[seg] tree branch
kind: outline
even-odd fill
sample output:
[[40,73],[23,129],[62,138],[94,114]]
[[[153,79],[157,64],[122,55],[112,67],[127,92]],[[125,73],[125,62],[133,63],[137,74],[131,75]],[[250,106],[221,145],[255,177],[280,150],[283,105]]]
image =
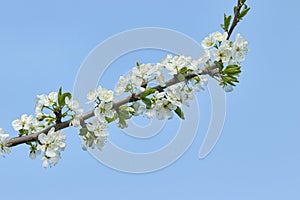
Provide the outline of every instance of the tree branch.
[[[48,133],[50,129],[54,127],[56,131],[61,130],[70,126],[71,119],[63,122],[52,125],[42,130],[32,134],[28,135],[11,138],[6,144],[7,147],[12,147],[21,144],[34,141],[38,141],[38,136],[43,133],[47,134]],[[139,92],[141,93],[138,93],[133,96],[129,96],[113,103],[113,109],[117,110],[119,107],[127,103],[131,102],[138,101],[143,92]],[[203,69],[201,73],[195,74],[185,74],[185,80],[189,80],[199,75],[209,75],[212,77],[216,76],[216,71],[217,67],[216,65],[212,65],[209,69]],[[152,88],[160,91],[164,90],[166,88],[181,82],[182,81],[179,81],[177,77],[175,77],[167,81],[165,86],[163,87],[159,85],[158,85]],[[80,120],[83,122],[88,119],[94,116],[94,109],[84,114]]]
[[245,5],[240,1],[242,0],[238,0],[238,2],[235,10],[234,17],[233,21],[230,28],[228,32],[227,40],[229,39],[232,33],[236,26],[239,22],[240,21],[239,16],[240,11],[243,5]]

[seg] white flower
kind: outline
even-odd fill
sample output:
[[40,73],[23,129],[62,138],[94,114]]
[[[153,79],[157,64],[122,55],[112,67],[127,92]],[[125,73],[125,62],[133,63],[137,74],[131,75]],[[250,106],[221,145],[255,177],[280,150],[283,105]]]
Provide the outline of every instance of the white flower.
[[207,49],[214,46],[215,45],[215,41],[216,41],[213,35],[214,34],[210,34],[209,36],[204,39],[201,43],[202,47],[206,49]]
[[96,117],[97,117],[100,122],[106,122],[106,121],[105,117],[112,118],[113,118],[115,113],[113,109],[113,103],[111,102],[108,103],[102,102],[95,108],[94,113]]
[[107,131],[108,125],[108,123],[106,122],[101,122],[95,119],[92,123],[87,123],[87,129],[95,134],[95,136],[100,137],[107,137],[109,135]]
[[194,93],[197,88],[195,87],[188,86],[187,88],[185,83],[180,83],[176,85],[174,85],[168,88],[167,93],[168,94],[167,98],[171,103],[177,107],[182,107],[182,105],[189,106],[189,101],[193,99],[194,97]]
[[113,91],[108,90],[105,88],[103,88],[100,86],[94,90],[90,91],[87,95],[87,97],[89,101],[90,102],[86,102],[89,103],[94,102],[99,99],[101,101],[107,102],[111,102],[113,99]]
[[137,116],[143,113],[146,109],[145,105],[141,103],[138,101],[139,102],[135,102],[132,104],[134,111],[133,110],[134,114],[132,115]]
[[56,92],[52,92],[48,95],[42,94],[43,95],[38,95],[37,98],[37,103],[43,106],[49,107],[54,105],[57,101],[58,97],[58,93]]
[[156,113],[156,118],[160,120],[165,119],[169,119],[173,117],[173,109],[174,111],[177,107],[170,102],[166,99],[160,99],[162,100],[157,100],[156,103],[155,107]]
[[29,156],[31,159],[35,159],[36,157],[40,155],[41,151],[39,150],[37,150],[37,145],[31,145],[30,148],[30,152]]
[[30,151],[29,157],[33,160],[38,156],[40,155],[41,151],[40,150],[36,150],[34,151]]
[[216,41],[221,42],[223,42],[227,40],[228,34],[229,33],[225,32],[223,34],[219,32],[214,32],[213,34],[212,32],[212,36]]
[[71,99],[70,100],[67,96],[65,99],[65,100],[67,107],[73,112],[75,113],[72,116],[72,118],[70,124],[75,127],[81,126],[80,125],[80,120],[83,114],[83,109],[81,109],[79,104],[78,101]]
[[211,53],[214,57],[216,62],[217,61],[228,62],[230,59],[232,55],[232,52],[228,44],[228,43],[223,42],[219,48],[217,49],[213,49],[212,48]]
[[146,117],[151,119],[152,118],[155,116],[155,108],[150,108],[152,109],[148,109],[145,111],[145,115]]
[[38,119],[38,120],[42,119],[43,115],[42,110],[43,106],[40,104],[36,103],[35,112],[36,119]]
[[48,168],[50,164],[50,166],[52,166],[56,165],[61,157],[60,158],[60,154],[57,154],[53,157],[48,157],[44,155],[45,156],[41,156],[43,157],[41,158],[43,162],[42,164],[43,168]]
[[9,154],[10,152],[10,148],[8,147],[6,147],[6,143],[7,145],[9,135],[4,133],[4,131],[1,127],[0,130],[0,155],[4,156],[4,154]]
[[206,49],[205,49],[203,54],[202,54],[198,60],[199,65],[200,64],[204,64],[208,61],[210,60],[210,51]]
[[104,87],[101,91],[100,95],[99,97],[101,101],[107,102],[111,102],[113,99],[113,91],[105,89]]
[[169,55],[163,60],[162,60],[160,64],[157,65],[161,68],[166,68],[169,72],[170,75],[173,75],[178,74],[178,73],[181,69],[185,67],[186,69],[194,71],[198,71],[198,64],[199,64],[198,60],[194,60],[190,57],[188,57],[181,55],[176,56],[172,57],[173,56]]
[[121,95],[124,91],[125,93],[129,80],[128,76],[126,77],[128,78],[126,78],[122,76],[120,76],[119,80],[115,88],[115,91],[117,95]]
[[108,124],[106,123],[101,122],[96,119],[91,123],[87,123],[87,128],[88,130],[84,136],[83,134],[82,146],[83,150],[87,150],[87,148],[91,148],[92,149],[96,148],[100,150],[103,148],[107,140],[107,138],[109,135],[108,130],[107,132]]
[[58,164],[57,163],[60,157],[60,151],[63,151],[66,145],[65,141],[66,137],[66,136],[62,134],[58,131],[55,131],[55,127],[51,128],[48,134],[43,133],[38,136],[39,142],[38,147],[37,145],[37,150],[40,151],[44,152],[44,154],[42,158],[43,162],[43,167],[48,167],[48,162],[50,163],[50,167],[52,165]]
[[87,99],[90,101],[86,103],[91,103],[95,101],[96,101],[99,96],[100,90],[102,89],[100,85],[99,87],[94,89],[94,90],[89,91],[87,95]]
[[166,85],[165,82],[165,78],[163,74],[164,73],[162,73],[159,71],[157,71],[156,74],[155,79],[156,77],[156,81],[160,86],[164,87]]
[[167,98],[167,94],[164,92],[157,92],[153,95],[156,100],[153,108],[150,109],[145,112],[145,115],[149,118],[153,118],[154,116],[155,115],[157,119],[161,120],[164,119],[169,119],[173,117],[173,110],[174,110],[178,107],[168,100]]
[[157,70],[159,68],[155,65],[149,64],[140,64],[140,65],[133,68],[132,71],[132,75],[140,78],[143,80],[143,79],[147,79],[151,77],[153,73],[154,74]]
[[22,129],[24,129],[28,130],[30,126],[31,122],[33,118],[34,117],[30,116],[28,118],[27,114],[23,114],[20,119],[17,119],[12,122],[12,125],[15,130],[18,131]]
[[245,61],[245,57],[248,51],[248,42],[239,34],[236,35],[236,40],[233,44],[233,48],[232,46],[233,52],[233,63]]
[[17,131],[24,129],[24,130],[28,130],[28,133],[31,134],[32,132],[40,130],[39,124],[37,120],[33,118],[33,115],[27,116],[27,114],[23,114],[20,118],[13,121],[12,124],[13,128]]

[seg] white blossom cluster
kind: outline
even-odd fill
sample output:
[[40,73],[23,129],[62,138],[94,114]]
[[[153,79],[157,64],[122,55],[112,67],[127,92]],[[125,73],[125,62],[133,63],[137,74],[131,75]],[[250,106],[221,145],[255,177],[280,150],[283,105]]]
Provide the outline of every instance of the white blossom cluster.
[[[76,127],[80,125],[80,119],[83,113],[83,109],[80,108],[79,103],[75,100],[68,94],[61,94],[57,92],[52,92],[47,95],[43,94],[37,96],[35,111],[35,118],[31,115],[24,114],[20,116],[20,118],[13,120],[12,125],[15,131],[18,131],[20,136],[33,134],[37,132],[50,125],[55,124],[57,119],[57,115],[62,118],[67,117],[70,121],[70,125],[74,126]],[[41,152],[43,152],[42,158],[43,162],[43,167],[51,166],[56,164],[60,158],[60,152],[64,150],[65,146],[66,146],[65,141],[66,136],[52,128],[48,133],[41,133],[38,137],[38,141],[26,143],[30,146],[30,152],[29,157],[33,159],[40,155]],[[4,130],[0,129],[0,149],[1,153],[9,153],[10,149],[5,146],[8,138],[8,134],[4,134]]]
[[206,57],[209,59],[211,56],[213,61],[222,61],[223,63],[234,64],[239,64],[246,59],[245,58],[245,57],[248,51],[248,42],[239,34],[236,35],[236,39],[234,42],[227,40],[228,34],[227,32],[222,33],[218,32],[214,32],[204,39],[201,44],[205,50]]
[[80,125],[80,120],[82,116],[84,111],[80,106],[77,100],[71,99],[73,98],[69,99],[68,97],[65,98],[66,108],[67,106],[69,113],[70,118],[71,116],[71,120],[70,124],[75,127],[81,126]]
[[[59,101],[58,103],[59,96],[58,92],[52,92],[47,95],[43,94],[37,96],[35,111],[36,117],[38,120],[47,123],[47,125],[49,125],[54,123],[56,119],[55,111],[60,108]],[[66,96],[64,99],[65,105],[67,109],[61,114],[65,114],[67,116],[71,117],[71,125],[75,126],[76,127],[80,125],[80,120],[78,120],[82,117],[83,111],[83,109],[81,109],[79,103],[75,100]],[[45,109],[48,109],[49,113],[45,113]]]
[[19,118],[17,119],[12,122],[12,127],[13,125],[14,130],[18,131],[22,134],[30,134],[37,131],[41,130],[41,126],[39,124],[38,120],[34,118],[33,117],[32,115],[28,116],[26,115],[28,114],[24,114]]
[[[38,136],[39,142],[37,146],[35,154],[39,154],[39,152],[43,152],[42,158],[43,162],[42,167],[47,168],[48,166],[52,166],[57,164],[57,163],[61,157],[60,155],[60,151],[63,151],[66,145],[65,141],[66,137],[66,136],[57,131],[56,132],[54,128],[51,128],[49,132],[47,134],[43,133]],[[33,157],[33,156],[34,155],[30,156]]]
[[114,92],[100,86],[91,91],[87,95],[88,103],[96,103],[94,111],[95,118],[92,122],[88,122],[86,125],[87,130],[81,133],[82,138],[83,142],[83,149],[92,148],[92,149],[96,148],[102,150],[103,147],[109,134],[107,130],[108,126],[108,119],[114,118],[116,112],[114,111],[113,106]]
[[[219,74],[221,80],[221,73],[229,79],[239,74],[240,63],[245,60],[245,56],[248,51],[248,42],[238,33],[234,42],[227,39],[228,35],[227,33],[214,32],[204,39],[201,43],[204,49],[204,53],[199,58],[195,59],[182,55],[168,55],[158,63],[154,64],[144,64],[138,63],[129,74],[120,77],[114,91],[108,90],[100,86],[91,91],[87,95],[88,103],[95,103],[94,114],[95,118],[91,121],[84,122],[82,118],[83,116],[83,111],[77,101],[73,99],[71,93],[62,93],[61,89],[57,92],[52,92],[47,95],[43,94],[37,96],[35,111],[35,116],[24,114],[12,122],[13,129],[19,132],[19,136],[34,134],[46,127],[52,125],[68,120],[71,126],[77,127],[81,127],[79,135],[81,136],[83,149],[89,148],[102,150],[109,135],[108,128],[108,124],[118,119],[118,125],[122,128],[126,127],[126,120],[133,116],[144,115],[149,118],[155,117],[160,120],[167,119],[171,119],[175,112],[180,118],[185,119],[182,110],[183,106],[189,106],[189,103],[194,97],[195,92],[201,91],[208,82],[207,75],[201,75],[204,70],[208,71],[217,63],[221,64],[221,68],[215,68]],[[47,133],[40,133],[37,141],[30,142],[26,143],[30,146],[30,158],[34,159],[42,153],[42,166],[46,168],[57,164],[66,145],[65,141],[66,136],[53,128]],[[133,102],[129,102],[117,108],[114,107],[114,93],[117,95],[127,94],[132,97],[136,98]],[[10,148],[6,146],[9,135],[4,133],[3,129],[0,129],[0,155],[9,154]],[[224,84],[223,86],[226,92],[232,90],[230,84]],[[169,77],[178,82],[169,85]],[[191,78],[185,78],[191,74]],[[158,87],[151,87],[156,84]]]
[[136,93],[145,91],[145,85],[149,84],[151,81],[155,81],[160,86],[164,87],[166,83],[166,77],[164,71],[167,71],[169,75],[175,75],[179,73],[183,68],[190,73],[200,73],[199,63],[200,64],[198,60],[194,60],[190,57],[187,57],[183,55],[174,56],[172,55],[167,55],[162,61],[156,64],[142,64],[138,63],[137,66],[132,69],[131,73],[120,77],[118,82],[115,88],[116,95],[121,95],[125,92]]

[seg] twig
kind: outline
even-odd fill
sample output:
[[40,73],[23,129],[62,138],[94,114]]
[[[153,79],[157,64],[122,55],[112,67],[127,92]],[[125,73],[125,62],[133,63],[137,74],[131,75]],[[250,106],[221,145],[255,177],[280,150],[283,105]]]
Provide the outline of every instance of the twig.
[[240,21],[239,16],[240,11],[243,5],[245,5],[240,1],[242,0],[238,0],[238,2],[235,10],[234,17],[233,21],[230,28],[228,32],[227,40],[229,39],[232,33],[236,26],[239,22]]

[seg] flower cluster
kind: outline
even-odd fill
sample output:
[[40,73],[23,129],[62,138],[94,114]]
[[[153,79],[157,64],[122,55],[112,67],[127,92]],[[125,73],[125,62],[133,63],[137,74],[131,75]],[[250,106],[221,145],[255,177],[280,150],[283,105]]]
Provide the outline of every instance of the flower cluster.
[[43,152],[43,154],[42,158],[43,162],[42,167],[46,168],[49,166],[56,165],[58,161],[61,157],[60,156],[60,151],[63,151],[66,145],[65,141],[66,137],[66,136],[57,131],[56,132],[54,128],[51,128],[49,132],[47,134],[43,133],[38,136],[39,142],[37,146],[37,152]]
[[[66,146],[65,140],[66,136],[55,130],[54,126],[64,121],[70,123],[69,126],[80,127],[80,135],[82,139],[82,144],[84,151],[88,148],[102,150],[106,142],[109,135],[108,128],[108,124],[118,119],[118,126],[124,129],[127,125],[126,121],[133,116],[144,115],[149,118],[156,118],[160,120],[173,118],[174,114],[183,119],[184,119],[183,106],[190,106],[190,102],[194,97],[196,92],[203,90],[208,83],[208,76],[215,78],[226,91],[231,91],[233,87],[238,80],[237,78],[241,72],[240,65],[248,51],[248,42],[239,34],[237,34],[235,41],[229,41],[227,31],[223,33],[215,32],[204,39],[201,44],[204,48],[204,53],[197,59],[182,55],[168,55],[158,63],[154,64],[145,64],[137,63],[130,73],[120,77],[114,91],[108,90],[100,86],[91,91],[87,95],[88,103],[95,103],[94,112],[95,119],[85,122],[86,118],[78,102],[72,98],[71,94],[67,92],[63,93],[61,88],[56,92],[52,92],[47,95],[43,94],[37,96],[35,111],[35,118],[31,115],[24,114],[19,118],[13,121],[12,125],[15,130],[19,132],[20,137],[36,133],[38,134],[38,140],[25,143],[30,146],[30,158],[34,159],[42,153],[43,167],[56,165],[61,157],[61,152]],[[0,129],[0,154],[10,153],[10,149],[6,146],[8,139],[8,134],[4,134],[3,129]],[[127,94],[130,99],[121,104],[114,102],[114,93],[118,95]],[[53,126],[47,133],[40,133],[37,132],[48,126]]]
[[70,97],[66,97],[65,100],[66,106],[68,110],[66,111],[71,118],[71,120],[70,124],[75,127],[81,126],[80,125],[80,120],[82,116],[84,111],[83,110],[80,106],[77,100],[71,99],[68,98]]
[[211,61],[217,67],[218,73],[215,77],[220,83],[226,92],[232,92],[233,88],[238,81],[238,77],[241,71],[241,65],[240,67],[241,62],[245,60],[245,57],[248,51],[248,42],[238,33],[234,42],[227,40],[228,36],[227,32],[222,33],[218,32],[214,32],[204,39],[201,43],[205,50],[204,55],[201,60],[204,61],[206,66],[211,66]]
[[0,130],[0,155],[4,156],[4,154],[6,154],[10,153],[10,148],[5,146],[7,145],[6,144],[8,140],[9,135],[4,133],[4,131],[1,127]]
[[56,92],[51,92],[50,94],[46,95],[47,94],[38,95],[36,101],[35,113],[36,117],[39,121],[44,120],[48,122],[48,124],[51,124],[55,118],[55,114],[52,112],[51,111],[48,115],[44,112],[43,112],[45,108],[49,108],[48,109],[53,111],[54,110],[52,109],[57,107],[58,93]]
[[[83,114],[83,109],[81,109],[78,102],[72,98],[71,94],[67,92],[63,94],[61,87],[58,92],[52,92],[47,95],[46,94],[38,95],[36,101],[36,105],[35,109],[36,119],[31,115],[24,114],[19,118],[13,121],[12,125],[15,130],[19,132],[19,136],[34,134],[35,133],[50,125],[53,125],[62,122],[62,119],[66,118],[66,120],[69,120],[71,125],[76,127],[80,125],[80,120]],[[61,132],[56,132],[53,127],[48,133],[41,133],[38,137],[38,141],[27,142],[26,144],[30,146],[30,151],[29,158],[35,159],[41,152],[45,152],[42,157],[43,162],[43,166],[46,167],[56,164],[60,158],[60,152],[64,150],[65,146],[65,136],[60,133]],[[2,144],[1,149],[8,151],[5,147],[4,142],[7,136],[2,134],[1,137]]]
[[115,110],[113,108],[113,95],[114,95],[113,91],[103,88],[100,86],[91,91],[87,95],[88,103],[95,103],[96,105],[94,110],[94,114],[96,117],[92,122],[88,122],[85,127],[81,129],[79,134],[82,138],[83,144],[83,149],[92,148],[92,149],[96,148],[102,150],[103,147],[109,134],[107,130],[109,122],[113,121],[116,114]]
[[221,61],[224,63],[228,63],[229,65],[238,64],[245,60],[245,55],[247,54],[248,50],[248,42],[239,34],[236,35],[236,39],[235,42],[229,41],[227,40],[228,34],[227,32],[222,33],[218,32],[214,32],[204,39],[201,44],[205,50],[207,55],[212,57],[212,60],[217,61]]
[[34,132],[41,130],[42,126],[40,126],[38,120],[33,118],[33,115],[27,116],[27,114],[23,114],[21,117],[13,121],[12,124],[13,128],[17,131],[19,131],[19,135],[25,135],[32,134]]
[[104,123],[95,118],[93,121],[86,124],[87,128],[83,129],[81,129],[80,135],[82,136],[83,142],[82,148],[85,150],[88,148],[94,149],[95,148],[102,150],[106,142],[107,138],[109,135],[109,134],[107,130],[108,126],[108,122]]

